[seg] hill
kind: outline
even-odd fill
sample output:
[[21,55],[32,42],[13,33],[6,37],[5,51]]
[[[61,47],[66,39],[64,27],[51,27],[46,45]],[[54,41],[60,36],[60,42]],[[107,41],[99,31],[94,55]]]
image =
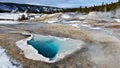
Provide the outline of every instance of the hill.
[[25,11],[29,13],[46,13],[58,11],[63,10],[60,8],[55,7],[45,6],[31,5],[29,4],[21,4],[13,3],[9,3],[5,2],[7,3],[3,2],[0,2],[0,12],[25,12]]

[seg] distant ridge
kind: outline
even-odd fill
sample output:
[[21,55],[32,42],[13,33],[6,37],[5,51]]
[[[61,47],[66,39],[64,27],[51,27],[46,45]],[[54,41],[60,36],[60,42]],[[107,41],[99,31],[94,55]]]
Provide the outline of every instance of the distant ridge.
[[62,8],[55,7],[47,6],[41,6],[37,5],[25,4],[12,3],[6,2],[0,2],[0,12],[22,12],[35,13],[45,13],[54,12],[62,10]]

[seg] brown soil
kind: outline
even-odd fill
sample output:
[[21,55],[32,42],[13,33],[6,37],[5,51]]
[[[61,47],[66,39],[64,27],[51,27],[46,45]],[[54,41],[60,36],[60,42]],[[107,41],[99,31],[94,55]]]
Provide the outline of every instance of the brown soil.
[[114,25],[110,26],[105,27],[107,28],[113,28],[120,29],[120,25]]

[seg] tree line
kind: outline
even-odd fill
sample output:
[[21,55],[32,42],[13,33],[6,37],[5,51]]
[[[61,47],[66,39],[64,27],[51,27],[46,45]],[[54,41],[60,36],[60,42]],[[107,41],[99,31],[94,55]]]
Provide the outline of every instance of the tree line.
[[117,2],[112,2],[108,4],[104,4],[104,2],[100,5],[96,5],[89,7],[85,6],[85,7],[80,6],[79,8],[66,8],[60,11],[57,12],[82,12],[86,13],[94,11],[99,11],[103,12],[107,11],[105,12],[109,11],[113,11],[117,9],[118,8],[120,8],[120,0]]

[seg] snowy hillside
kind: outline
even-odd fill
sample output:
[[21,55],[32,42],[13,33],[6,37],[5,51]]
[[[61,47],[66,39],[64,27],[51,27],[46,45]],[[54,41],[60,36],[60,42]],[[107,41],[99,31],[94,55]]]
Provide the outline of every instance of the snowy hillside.
[[55,7],[43,6],[31,5],[27,4],[23,4],[9,3],[0,3],[0,11],[3,12],[25,12],[25,11],[34,13],[45,12],[54,12],[55,11],[62,10],[62,9]]

